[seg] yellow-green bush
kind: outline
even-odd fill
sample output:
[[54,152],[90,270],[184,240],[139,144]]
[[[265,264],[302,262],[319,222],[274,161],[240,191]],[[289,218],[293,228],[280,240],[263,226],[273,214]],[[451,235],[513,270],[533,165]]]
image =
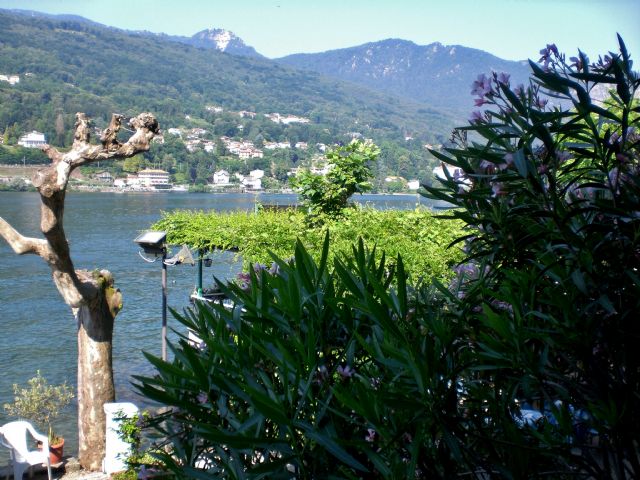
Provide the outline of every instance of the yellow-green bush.
[[238,249],[245,263],[271,263],[270,251],[283,259],[292,256],[297,238],[299,238],[315,259],[319,258],[325,233],[328,229],[332,237],[330,259],[338,252],[349,253],[360,236],[370,248],[377,246],[378,256],[384,252],[388,258],[394,258],[400,253],[405,263],[406,269],[414,281],[423,278],[439,278],[447,276],[451,266],[461,259],[461,253],[455,248],[447,248],[461,233],[461,224],[439,219],[429,210],[421,208],[415,210],[401,211],[391,210],[381,211],[368,208],[353,208],[345,210],[342,218],[327,222],[320,228],[307,228],[304,214],[295,210],[273,211],[264,210],[257,213],[229,212],[176,211],[165,214],[152,228],[166,230],[170,244],[186,244],[193,248],[209,250],[216,248],[229,249]]

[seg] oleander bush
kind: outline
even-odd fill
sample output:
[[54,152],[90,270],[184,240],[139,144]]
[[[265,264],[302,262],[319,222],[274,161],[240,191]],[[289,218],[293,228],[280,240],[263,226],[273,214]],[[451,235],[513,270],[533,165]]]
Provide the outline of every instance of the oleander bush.
[[[530,438],[512,439],[489,457],[495,467],[513,472],[514,451],[530,450],[529,456],[548,477],[577,475],[582,478],[636,478],[640,477],[640,351],[636,346],[640,335],[640,128],[639,77],[621,38],[619,54],[610,53],[592,64],[582,52],[568,60],[553,44],[542,50],[539,65],[530,61],[534,77],[531,87],[512,87],[506,74],[481,75],[473,86],[477,104],[487,108],[474,113],[469,126],[455,131],[455,144],[444,153],[432,152],[450,167],[442,186],[428,188],[429,194],[457,206],[449,216],[465,223],[468,231],[464,238],[467,259],[460,287],[459,317],[468,324],[478,370],[483,371],[475,383],[487,391],[483,397],[491,421],[478,423],[478,429],[499,446],[509,428],[497,420],[518,414],[523,404],[547,415],[529,430]],[[598,90],[610,92],[604,100],[594,97]],[[527,467],[524,461],[518,472],[525,475]]]
[[[418,301],[407,283],[402,259],[398,257],[391,268],[383,256],[380,261],[360,243],[350,256],[335,259],[334,268],[328,268],[328,235],[318,263],[299,242],[292,261],[275,258],[276,268],[253,271],[248,290],[232,283],[223,288],[235,306],[202,305],[175,318],[200,338],[199,343],[189,342],[185,334],[172,348],[174,359],[170,364],[148,355],[160,374],[153,378],[139,378],[137,387],[145,397],[173,408],[155,418],[154,427],[170,442],[170,452],[162,456],[163,463],[180,478],[360,478],[373,475],[383,478],[416,478],[445,477],[459,469],[451,450],[442,444],[455,443],[464,432],[459,425],[440,416],[447,411],[456,418],[459,368],[465,348],[457,323],[446,321],[437,301]],[[421,293],[431,298],[435,293],[425,288]]]

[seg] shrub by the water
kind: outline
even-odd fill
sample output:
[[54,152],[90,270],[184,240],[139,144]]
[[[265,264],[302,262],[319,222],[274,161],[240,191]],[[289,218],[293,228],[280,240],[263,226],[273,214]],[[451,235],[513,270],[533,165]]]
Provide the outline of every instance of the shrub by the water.
[[461,223],[444,221],[427,209],[421,208],[406,211],[380,210],[358,206],[344,209],[340,218],[327,220],[321,228],[309,228],[306,223],[306,215],[297,210],[261,210],[257,214],[245,212],[229,212],[175,211],[165,214],[152,228],[167,231],[167,240],[172,244],[186,244],[192,247],[207,250],[218,248],[238,249],[246,268],[252,263],[271,264],[271,252],[284,259],[293,256],[296,239],[300,239],[312,256],[319,260],[326,230],[331,233],[330,259],[340,253],[350,253],[352,246],[362,237],[368,246],[377,245],[378,254],[384,251],[389,258],[400,254],[405,260],[406,269],[414,279],[450,276],[452,266],[462,258],[460,250],[447,248],[461,233]]
[[[442,187],[429,188],[430,195],[456,205],[450,216],[464,222],[469,230],[465,245],[470,263],[461,268],[459,318],[469,325],[469,334],[478,369],[482,371],[468,394],[484,401],[488,420],[479,418],[473,427],[497,446],[487,450],[487,461],[517,477],[530,476],[535,461],[535,472],[548,472],[548,477],[575,474],[592,478],[638,478],[640,474],[640,351],[637,347],[640,331],[640,105],[637,99],[640,81],[621,38],[619,54],[610,53],[592,64],[583,53],[568,59],[551,44],[541,51],[540,65],[531,62],[534,78],[531,88],[511,87],[507,75],[480,76],[474,84],[477,105],[486,105],[486,111],[475,113],[469,126],[455,132],[455,146],[438,155],[452,172]],[[519,416],[522,408],[544,414],[531,428],[514,429],[510,416]],[[610,93],[603,103],[590,95],[603,85]]]

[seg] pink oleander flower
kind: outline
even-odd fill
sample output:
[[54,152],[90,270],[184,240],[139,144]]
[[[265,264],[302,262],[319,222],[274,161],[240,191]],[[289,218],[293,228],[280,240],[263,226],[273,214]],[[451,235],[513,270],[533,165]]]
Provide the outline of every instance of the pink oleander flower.
[[486,173],[493,173],[495,170],[496,165],[494,163],[487,160],[482,160],[479,165],[480,170]]
[[497,168],[501,171],[503,171],[513,166],[514,162],[514,158],[512,153],[508,153],[504,155],[503,160],[504,158],[504,163],[497,164]]
[[344,379],[351,378],[355,372],[355,370],[350,367],[348,365],[344,367],[338,365],[337,371],[340,376]]
[[570,152],[564,151],[557,151],[555,152],[557,160],[561,163],[563,163],[572,158],[572,156]]
[[497,80],[500,84],[508,86],[509,84],[510,75],[509,74],[504,72],[500,72],[497,76]]
[[201,392],[197,395],[196,399],[200,405],[207,403],[208,399],[208,397],[207,393],[203,392]]
[[477,78],[472,84],[472,89],[471,94],[480,96],[478,97],[483,97],[488,95],[492,93],[491,84],[491,79],[484,74],[480,74]]
[[484,105],[486,102],[487,101],[483,98],[478,98],[474,99],[474,106],[478,107]]
[[582,61],[580,58],[576,57],[570,57],[570,59],[568,59],[572,62],[570,66],[576,68],[577,71],[581,71],[582,70],[584,66]]
[[553,54],[556,56],[560,55],[559,54],[558,50],[555,44],[547,44],[546,48],[540,50],[541,57],[541,61],[543,59],[547,59]]
[[469,118],[469,122],[472,123],[478,123],[482,121],[483,119],[483,115],[481,111],[477,110],[472,112],[470,117]]
[[497,198],[495,197],[502,196],[503,196],[507,194],[507,192],[504,187],[504,184],[500,182],[494,182],[492,185],[492,197]]
[[375,441],[376,433],[374,429],[369,428],[367,431],[368,432],[365,438],[366,441],[371,443]]

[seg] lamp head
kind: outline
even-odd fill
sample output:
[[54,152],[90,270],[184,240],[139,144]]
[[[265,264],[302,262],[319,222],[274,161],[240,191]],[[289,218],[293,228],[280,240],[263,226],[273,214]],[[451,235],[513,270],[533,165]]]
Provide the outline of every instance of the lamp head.
[[134,239],[134,242],[138,244],[147,254],[162,254],[165,250],[166,231],[148,231],[143,233]]

